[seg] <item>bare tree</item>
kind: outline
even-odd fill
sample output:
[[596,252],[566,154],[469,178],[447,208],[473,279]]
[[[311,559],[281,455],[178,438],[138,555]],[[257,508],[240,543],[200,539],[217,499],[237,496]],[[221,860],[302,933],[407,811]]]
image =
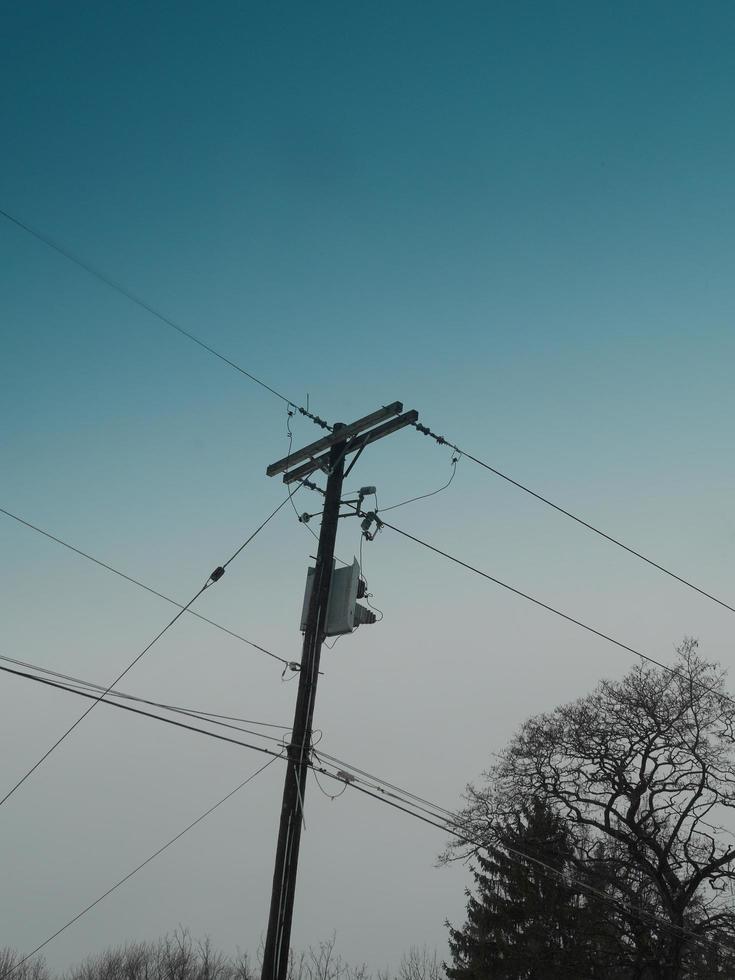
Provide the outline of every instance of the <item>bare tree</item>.
[[288,980],[371,980],[371,974],[365,964],[354,966],[346,962],[336,951],[336,935],[334,934],[328,939],[324,940],[300,953],[290,950],[289,959]]
[[[106,950],[102,954],[88,958],[83,963],[69,971],[63,980],[256,980],[246,955],[241,953],[233,960],[213,949],[209,938],[199,941],[194,941],[187,929],[181,928],[155,943],[132,943]],[[31,977],[26,980],[48,980],[44,977],[37,978]]]
[[[262,944],[252,968],[247,954],[240,951],[232,958],[214,949],[208,937],[202,940],[193,939],[188,929],[181,927],[156,942],[129,942],[88,957],[61,976],[58,980],[258,980],[262,958]],[[288,980],[372,980],[372,974],[366,964],[350,964],[336,951],[336,935],[300,952],[289,951]],[[0,980],[8,974],[7,980],[52,980],[43,958],[36,957],[21,964],[22,956],[10,948],[0,949]],[[431,955],[424,949],[413,948],[403,957],[396,980],[440,980],[440,968],[435,954]],[[378,973],[378,980],[390,980],[390,972],[386,970]]]
[[441,980],[443,973],[442,966],[437,956],[436,950],[431,951],[425,946],[421,947],[411,946],[408,952],[402,956],[397,975],[397,980]]
[[24,957],[9,947],[0,948],[0,979],[9,974],[15,980],[49,980],[49,974],[44,957],[33,957],[23,962]]
[[[516,810],[519,799],[542,799],[576,831],[579,872],[594,871],[595,881],[631,913],[629,925],[643,921],[643,909],[666,921],[658,930],[645,975],[671,979],[684,976],[685,963],[698,958],[713,938],[734,948],[735,918],[729,887],[735,878],[735,842],[722,824],[723,816],[735,808],[735,772],[733,768],[735,704],[725,693],[723,670],[698,656],[696,640],[686,639],[678,649],[675,672],[639,665],[619,681],[603,681],[592,694],[527,721],[478,788],[470,785],[462,818],[467,837],[494,842],[499,821]],[[645,930],[650,940],[653,919],[649,916]]]

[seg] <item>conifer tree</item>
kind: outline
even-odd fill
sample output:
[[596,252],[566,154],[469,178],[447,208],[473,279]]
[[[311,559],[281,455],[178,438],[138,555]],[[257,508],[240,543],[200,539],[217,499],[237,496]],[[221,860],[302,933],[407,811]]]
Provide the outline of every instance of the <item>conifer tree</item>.
[[[475,893],[468,892],[467,920],[462,929],[449,928],[452,964],[445,967],[450,980],[560,980],[603,977],[609,980],[623,976],[613,956],[615,926],[598,903],[573,878],[571,859],[574,843],[561,819],[537,800],[503,822],[496,837],[498,843],[475,855]],[[527,855],[554,871],[519,856]]]

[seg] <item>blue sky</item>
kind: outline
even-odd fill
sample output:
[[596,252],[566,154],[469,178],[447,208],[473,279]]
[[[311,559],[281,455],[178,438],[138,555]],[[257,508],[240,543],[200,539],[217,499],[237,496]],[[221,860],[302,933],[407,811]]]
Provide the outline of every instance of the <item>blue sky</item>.
[[[27,3],[4,9],[0,96],[4,141],[0,206],[66,246],[293,399],[345,422],[398,398],[436,430],[727,599],[733,585],[733,340],[735,15],[729,3],[547,4],[108,4]],[[2,496],[1,505],[184,599],[276,504],[282,491],[263,471],[286,450],[284,405],[9,223],[0,223],[2,278]],[[627,660],[384,533],[365,556],[387,620],[340,643],[316,713],[333,752],[449,805],[527,715],[583,693],[601,677],[627,669]],[[150,730],[92,716],[49,768],[3,809],[15,888],[2,912],[12,944],[29,948],[238,780],[239,758],[165,737],[152,751]],[[728,615],[606,547],[464,460],[450,492],[395,513],[396,523],[664,659],[685,632],[701,635],[705,653],[732,662]],[[444,947],[443,918],[461,918],[465,872],[433,869],[440,838],[344,799],[333,805],[313,791],[313,829],[304,840],[304,884],[320,901],[297,906],[294,940],[304,945],[336,931],[345,955],[381,966],[414,942]],[[255,947],[264,926],[281,777],[270,770],[220,829],[165,859],[48,949],[50,963],[62,965],[107,942],[165,932],[182,920],[224,945]],[[168,611],[7,521],[2,524],[5,654],[108,681],[164,623]],[[291,658],[299,652],[298,613],[311,539],[286,511],[219,584],[205,611]],[[130,677],[129,689],[290,718],[294,690],[271,671],[188,622]],[[377,485],[385,505],[437,487],[448,478],[449,455],[406,431],[366,453],[354,479]],[[4,681],[3,785],[32,763],[77,707]],[[441,744],[426,752],[427,719],[442,719]],[[310,442],[317,430],[297,419],[295,441]],[[357,551],[357,533],[341,528],[341,549]],[[38,884],[51,866],[59,891]]]

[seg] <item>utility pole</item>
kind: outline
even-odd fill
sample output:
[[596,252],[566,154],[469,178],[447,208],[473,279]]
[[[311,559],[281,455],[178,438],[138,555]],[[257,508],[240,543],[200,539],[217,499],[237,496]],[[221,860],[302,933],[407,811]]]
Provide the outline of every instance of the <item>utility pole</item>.
[[[327,479],[318,549],[306,619],[297,699],[291,741],[289,745],[267,933],[264,950],[261,980],[286,980],[307,775],[311,759],[312,726],[322,643],[326,633],[334,554],[347,454],[358,453],[348,469],[348,474],[367,444],[416,421],[419,415],[414,411],[402,414],[402,403],[396,402],[349,425],[335,424],[331,434],[267,467],[269,477],[285,471],[283,479],[286,484],[303,479],[316,470],[327,471]],[[308,461],[293,469],[289,467],[303,460]],[[375,425],[388,417],[388,423]]]
[[[299,685],[285,780],[268,927],[264,951],[262,974],[263,980],[283,980],[287,970],[296,877],[303,816],[303,805],[311,746],[312,722],[329,593],[343,479],[345,441],[332,445],[329,453],[330,471],[328,476],[314,578],[303,643]],[[334,432],[343,427],[335,425]]]

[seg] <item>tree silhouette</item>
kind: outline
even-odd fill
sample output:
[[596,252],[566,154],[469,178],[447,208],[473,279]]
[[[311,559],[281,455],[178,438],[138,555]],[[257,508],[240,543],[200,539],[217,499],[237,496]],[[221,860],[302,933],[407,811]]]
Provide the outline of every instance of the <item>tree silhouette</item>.
[[722,817],[735,808],[735,703],[724,690],[724,672],[698,655],[696,642],[688,639],[679,648],[675,671],[639,665],[618,681],[603,681],[592,694],[527,721],[478,789],[470,786],[460,823],[469,839],[484,841],[486,850],[503,843],[509,818],[523,800],[541,801],[566,827],[573,840],[565,857],[576,876],[590,882],[607,895],[623,951],[634,947],[635,976],[665,980],[699,976],[733,976],[735,919],[730,888],[735,879],[735,841],[722,829]]

